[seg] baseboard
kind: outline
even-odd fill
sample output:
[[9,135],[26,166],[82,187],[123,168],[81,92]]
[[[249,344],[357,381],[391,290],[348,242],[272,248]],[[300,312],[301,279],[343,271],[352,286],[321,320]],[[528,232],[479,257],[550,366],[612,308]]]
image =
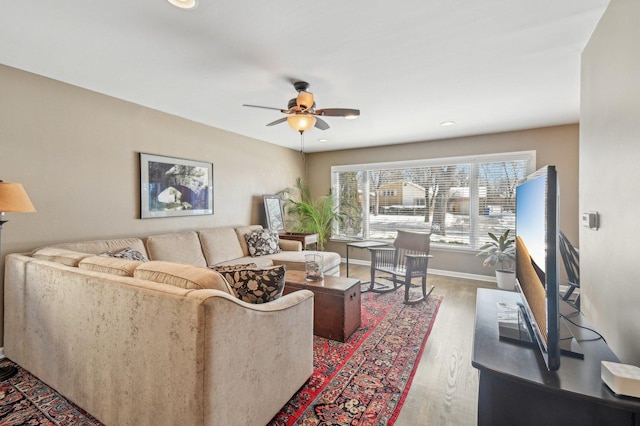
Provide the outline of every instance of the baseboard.
[[[460,278],[479,281],[483,281],[488,282],[497,283],[496,276],[491,276],[466,273],[454,271],[442,270],[429,268],[428,272],[431,274],[445,276],[455,278]],[[349,263],[364,266],[370,267],[371,263],[368,261],[356,259],[349,259]],[[346,259],[342,259],[342,263],[346,263]]]

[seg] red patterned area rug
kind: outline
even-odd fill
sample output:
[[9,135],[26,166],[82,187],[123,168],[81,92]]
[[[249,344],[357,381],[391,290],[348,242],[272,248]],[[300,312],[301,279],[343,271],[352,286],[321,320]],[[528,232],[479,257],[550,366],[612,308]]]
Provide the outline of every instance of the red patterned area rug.
[[432,294],[426,302],[411,306],[402,303],[404,291],[397,292],[382,294],[367,293],[362,295],[362,326],[344,343],[314,336],[314,372],[308,381],[270,422],[269,426],[295,425],[393,425],[404,402],[443,297]]
[[54,390],[25,370],[5,358],[0,362],[1,366],[14,366],[18,368],[18,372],[15,376],[0,383],[0,425],[59,426],[75,425],[82,426],[90,426],[101,425],[101,423],[80,408],[71,403]]

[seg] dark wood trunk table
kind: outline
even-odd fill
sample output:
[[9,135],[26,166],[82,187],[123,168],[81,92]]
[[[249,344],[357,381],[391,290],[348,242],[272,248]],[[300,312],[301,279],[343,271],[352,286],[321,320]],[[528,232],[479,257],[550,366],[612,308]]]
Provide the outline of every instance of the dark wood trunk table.
[[290,270],[286,272],[284,294],[303,289],[308,289],[314,293],[314,334],[330,339],[345,342],[361,324],[361,304],[360,281],[356,279],[332,276],[325,276],[323,281],[310,282],[306,281],[304,271]]

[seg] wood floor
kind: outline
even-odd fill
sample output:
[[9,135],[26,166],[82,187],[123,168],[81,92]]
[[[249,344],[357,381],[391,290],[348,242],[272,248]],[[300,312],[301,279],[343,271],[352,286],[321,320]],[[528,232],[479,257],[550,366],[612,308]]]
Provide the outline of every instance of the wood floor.
[[[397,426],[446,425],[459,426],[476,425],[477,409],[478,372],[471,366],[472,346],[475,311],[476,289],[485,287],[496,288],[491,283],[429,274],[428,284],[435,285],[434,294],[445,295],[443,300],[405,402],[396,423]],[[369,281],[369,267],[350,264],[350,277],[359,278],[364,281]],[[346,276],[344,265],[341,269],[341,276]]]

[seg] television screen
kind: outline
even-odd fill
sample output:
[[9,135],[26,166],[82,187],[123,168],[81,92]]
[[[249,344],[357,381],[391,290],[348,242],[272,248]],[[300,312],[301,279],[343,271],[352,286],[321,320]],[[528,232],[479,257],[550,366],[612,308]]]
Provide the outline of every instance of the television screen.
[[559,291],[557,253],[558,241],[558,184],[555,166],[546,166],[529,176],[516,187],[516,282],[518,289],[522,294],[524,311],[538,346],[549,370],[557,370],[560,365],[559,324],[558,295]]

